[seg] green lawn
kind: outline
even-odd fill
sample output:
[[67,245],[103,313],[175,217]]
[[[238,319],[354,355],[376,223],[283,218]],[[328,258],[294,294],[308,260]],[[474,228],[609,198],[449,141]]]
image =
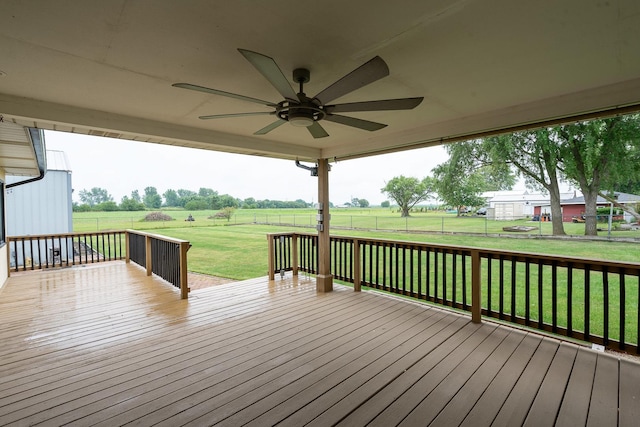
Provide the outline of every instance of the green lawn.
[[[222,219],[209,219],[216,211],[206,211],[162,210],[173,217],[174,221],[156,222],[141,221],[148,212],[98,212],[74,213],[74,231],[91,231],[128,228],[151,231],[191,241],[193,246],[189,254],[189,264],[192,271],[236,279],[244,279],[265,275],[267,270],[266,233],[283,231],[314,232],[313,228],[300,228],[314,226],[316,210],[310,209],[287,209],[247,210],[239,209],[230,221]],[[425,242],[462,246],[467,246],[624,261],[640,262],[640,250],[637,243],[626,243],[613,241],[586,241],[508,238],[482,236],[486,233],[514,236],[501,230],[503,226],[530,223],[524,220],[514,221],[492,221],[476,217],[458,217],[441,213],[415,213],[409,218],[400,218],[399,214],[388,209],[333,209],[332,217],[333,234]],[[568,223],[565,230],[571,234],[582,234],[585,225]],[[626,237],[640,237],[639,232],[616,232]],[[532,223],[542,227],[544,234],[551,229],[550,223]],[[289,224],[285,226],[252,225],[255,223]],[[190,212],[194,216],[195,222],[184,221]],[[478,233],[478,235],[459,235],[452,232]],[[524,234],[536,236],[540,230]],[[401,232],[408,229],[418,231],[414,233]],[[357,226],[358,230],[340,228]]]

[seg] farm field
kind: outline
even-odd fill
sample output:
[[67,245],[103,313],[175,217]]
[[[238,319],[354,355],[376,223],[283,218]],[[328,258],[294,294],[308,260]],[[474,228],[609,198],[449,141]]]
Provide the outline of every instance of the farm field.
[[[231,220],[221,219],[208,219],[215,211],[162,210],[172,217],[174,221],[147,222],[141,221],[148,212],[100,212],[74,213],[74,232],[84,232],[123,229],[133,229],[150,231],[190,241],[193,246],[189,252],[189,271],[239,280],[262,276],[267,273],[267,233],[293,231],[314,233],[315,209],[281,210],[237,210]],[[527,235],[534,237],[540,234],[539,230],[527,233],[505,233],[501,228],[508,225],[533,224],[550,230],[550,223],[536,223],[525,220],[509,221],[494,221],[479,217],[457,217],[440,213],[414,213],[412,217],[405,219],[387,209],[332,210],[332,234],[423,242],[460,246],[466,246],[623,261],[640,262],[640,244],[636,242],[565,240],[526,238],[512,238]],[[577,236],[583,232],[584,224],[566,223],[566,232]],[[617,236],[640,238],[639,232],[619,231],[611,234]],[[191,213],[195,221],[183,221]],[[264,223],[284,225],[263,225]]]
[[[213,218],[217,211],[208,210],[188,212],[184,210],[172,210],[164,209],[162,212],[172,217],[173,221],[144,222],[143,220],[148,211],[133,212],[90,212],[74,213],[74,231],[79,232],[124,229],[150,230],[168,228],[186,228],[225,225],[252,224],[274,225],[293,227],[306,227],[312,230],[315,224],[315,209],[278,209],[236,210],[230,220]],[[470,216],[457,217],[453,214],[447,214],[442,211],[434,212],[414,212],[410,218],[401,218],[398,212],[380,208],[364,209],[332,209],[331,226],[336,229],[348,229],[372,231],[411,231],[433,233],[468,233],[488,235],[499,234],[514,234],[503,231],[503,227],[524,225],[538,227],[530,232],[517,234],[538,235],[552,235],[551,222],[535,222],[524,219],[509,221],[500,221],[490,220],[484,217]],[[640,239],[640,230],[625,231],[613,229],[610,237]],[[584,234],[584,224],[576,223],[565,223],[565,232],[569,235],[579,236]],[[608,237],[607,224],[603,222],[600,236]],[[185,221],[189,214],[194,218],[193,222]]]

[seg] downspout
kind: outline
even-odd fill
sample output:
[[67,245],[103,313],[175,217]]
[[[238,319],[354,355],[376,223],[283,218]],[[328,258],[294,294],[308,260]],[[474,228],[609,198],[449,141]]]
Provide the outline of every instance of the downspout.
[[34,150],[39,170],[39,176],[21,181],[5,185],[6,189],[38,181],[44,178],[46,171],[46,153],[44,139],[44,134],[42,130],[34,128],[29,128],[28,134],[30,137]]

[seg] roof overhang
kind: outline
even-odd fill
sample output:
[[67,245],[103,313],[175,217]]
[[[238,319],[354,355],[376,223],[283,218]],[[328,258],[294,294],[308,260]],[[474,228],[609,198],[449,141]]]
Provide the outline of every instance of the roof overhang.
[[[21,126],[288,159],[351,158],[423,147],[521,129],[640,110],[640,2],[633,0],[598,2],[543,0],[532,2],[461,0],[409,0],[398,3],[363,0],[300,3],[292,0],[212,2],[204,0],[142,2],[73,0],[65,2],[13,2],[4,6],[0,19],[0,112],[7,121]],[[187,82],[278,103],[282,97],[236,49],[249,49],[273,57],[287,78],[296,67],[311,69],[311,80],[304,89],[311,96],[378,54],[389,65],[390,75],[336,100],[341,102],[423,96],[423,103],[411,111],[354,113],[348,115],[389,125],[372,133],[333,123],[322,124],[331,136],[314,140],[306,130],[286,124],[262,136],[252,134],[274,120],[265,116],[199,120],[201,115],[259,111],[263,107],[235,99],[174,88],[171,83]]]
[[46,155],[44,133],[41,129],[23,127],[14,123],[7,123],[3,121],[0,124],[0,168],[4,169],[6,175],[17,176],[43,176],[46,170]]

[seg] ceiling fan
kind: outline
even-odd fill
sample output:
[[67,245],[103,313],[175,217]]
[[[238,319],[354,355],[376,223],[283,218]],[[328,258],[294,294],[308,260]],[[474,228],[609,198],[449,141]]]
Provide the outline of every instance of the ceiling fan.
[[174,87],[214,94],[260,104],[275,109],[269,112],[253,112],[200,116],[199,119],[212,119],[264,115],[275,115],[277,120],[254,133],[254,135],[264,135],[287,122],[294,126],[306,127],[314,138],[321,138],[329,136],[319,122],[324,120],[365,130],[374,131],[384,128],[386,124],[379,123],[342,115],[335,113],[373,111],[404,110],[413,109],[422,102],[423,97],[381,100],[336,104],[327,103],[389,75],[388,65],[377,56],[345,76],[311,98],[304,93],[303,84],[310,82],[310,70],[302,68],[293,70],[293,81],[299,85],[299,93],[295,92],[274,60],[270,57],[249,50],[237,49],[276,89],[285,99],[277,104],[268,101],[187,83],[174,83]]

